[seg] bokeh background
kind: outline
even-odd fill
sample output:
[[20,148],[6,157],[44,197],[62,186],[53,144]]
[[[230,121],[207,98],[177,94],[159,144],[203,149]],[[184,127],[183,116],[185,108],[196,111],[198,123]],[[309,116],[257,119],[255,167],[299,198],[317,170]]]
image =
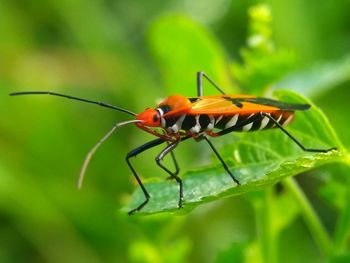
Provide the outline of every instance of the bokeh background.
[[[154,34],[170,16],[181,17],[182,23],[201,28],[214,40],[226,60],[242,62],[242,47],[247,45],[250,29],[249,9],[261,1],[231,0],[204,1],[182,0],[161,1],[91,0],[60,1],[0,0],[0,253],[0,262],[262,262],[259,241],[258,215],[253,201],[245,195],[205,204],[184,215],[163,214],[144,217],[130,217],[120,210],[127,202],[136,185],[125,162],[125,156],[128,151],[153,138],[131,126],[121,129],[104,144],[91,162],[83,189],[78,191],[75,184],[81,164],[88,150],[118,121],[127,120],[128,116],[107,109],[47,96],[9,97],[9,92],[29,90],[48,90],[107,102],[138,112],[154,104],[174,91],[173,87],[183,86],[181,92],[188,96],[195,96],[195,71],[204,70],[224,86],[231,82],[225,72],[215,72],[215,65],[201,65],[201,54],[196,55],[198,59],[189,66],[187,46],[196,46],[187,35],[186,43],[181,39],[174,40],[181,47],[174,50],[162,41],[162,34]],[[276,47],[284,48],[292,53],[293,66],[283,70],[276,83],[286,88],[292,88],[309,97],[322,108],[331,121],[344,144],[350,146],[348,106],[350,95],[349,87],[350,71],[350,2],[343,0],[329,1],[271,0],[265,2],[270,8],[273,19],[270,23],[272,34],[271,38]],[[286,262],[322,262],[326,258],[319,250],[300,216],[295,216],[281,232],[278,247],[279,258]],[[338,215],[347,210],[338,208],[324,198],[340,191],[337,185],[320,194],[319,188],[325,183],[320,178],[331,178],[335,174],[348,174],[348,169],[331,165],[298,178],[330,233],[334,230]],[[210,152],[195,143],[188,143],[176,152],[183,169],[200,166],[210,160]],[[153,161],[159,148],[132,160],[144,178],[165,178]],[[169,66],[161,59],[164,53],[170,54],[177,63]],[[348,259],[346,237],[338,261]],[[341,208],[344,200],[336,200]]]

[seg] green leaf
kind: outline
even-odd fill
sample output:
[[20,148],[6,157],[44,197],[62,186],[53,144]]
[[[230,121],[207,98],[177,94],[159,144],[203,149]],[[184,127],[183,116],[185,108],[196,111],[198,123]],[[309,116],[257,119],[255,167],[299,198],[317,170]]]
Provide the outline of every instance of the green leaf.
[[[163,16],[151,25],[148,36],[150,49],[158,64],[163,78],[168,91],[174,91],[179,94],[190,96],[196,95],[196,82],[195,73],[199,71],[203,71],[209,75],[215,82],[224,88],[231,87],[230,92],[234,92],[231,81],[228,67],[226,61],[226,56],[221,46],[217,40],[208,30],[186,17],[180,16]],[[218,92],[211,88],[209,91],[205,90],[205,94]]]
[[[344,150],[329,122],[321,111],[314,104],[311,110],[297,113],[295,121],[287,129],[301,142],[308,147],[319,148],[329,148],[334,146],[338,147],[339,151],[335,150],[327,153],[316,153],[304,152],[290,139],[278,129],[266,131],[243,134],[238,143],[227,143],[220,152],[229,165],[231,170],[241,183],[241,186],[236,186],[217,160],[210,166],[193,171],[188,171],[181,175],[184,182],[184,209],[177,210],[178,194],[178,185],[174,182],[168,181],[147,183],[146,187],[151,194],[151,200],[142,210],[139,214],[149,214],[168,211],[175,211],[186,212],[203,203],[222,198],[257,190],[274,184],[284,178],[296,175],[327,163],[343,161],[347,157]],[[303,103],[311,103],[295,93],[281,90],[275,94],[277,98],[283,101]],[[141,189],[137,189],[132,198],[127,210],[138,206],[144,199]],[[215,139],[211,140],[215,145]]]
[[279,81],[274,87],[275,90],[286,87],[291,87],[291,89],[301,94],[309,96],[315,96],[326,92],[340,84],[350,79],[350,55],[346,55],[346,56],[338,60],[321,63],[308,68],[295,71],[289,74]]

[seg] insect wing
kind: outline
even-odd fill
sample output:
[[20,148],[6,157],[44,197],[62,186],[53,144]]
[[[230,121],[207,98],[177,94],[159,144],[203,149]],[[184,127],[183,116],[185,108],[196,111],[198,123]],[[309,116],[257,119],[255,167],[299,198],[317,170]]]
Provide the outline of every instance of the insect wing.
[[272,112],[281,110],[284,111],[305,110],[311,107],[310,105],[304,104],[295,104],[287,103],[265,98],[261,98],[247,95],[224,95],[222,96],[212,96],[200,97],[197,101],[192,103],[192,106],[190,112],[192,114],[237,114],[235,113],[244,114],[248,114],[260,112]]
[[274,100],[273,99],[256,97],[257,98],[246,98],[245,101],[247,102],[254,103],[259,105],[272,106],[277,108],[280,110],[292,111],[299,110],[307,110],[312,106],[308,104],[300,104],[290,103]]
[[247,99],[255,99],[251,96],[243,97],[238,97],[234,95],[225,95],[223,96],[201,97],[198,101],[193,103],[190,112],[192,114],[237,114],[235,113],[244,114],[253,113],[261,111],[269,112],[278,110],[278,108],[271,106],[265,105],[261,105],[254,103],[244,101]]

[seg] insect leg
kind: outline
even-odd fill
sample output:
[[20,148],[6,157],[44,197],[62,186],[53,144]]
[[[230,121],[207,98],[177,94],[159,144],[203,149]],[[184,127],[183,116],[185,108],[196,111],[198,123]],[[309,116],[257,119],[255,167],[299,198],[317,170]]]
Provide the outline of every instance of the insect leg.
[[[170,152],[171,156],[171,157],[173,161],[175,168],[175,170],[174,174],[177,175],[179,174],[180,169],[174,153],[173,151]],[[169,146],[169,143],[168,144]]]
[[203,139],[206,140],[211,148],[222,164],[224,168],[230,176],[234,182],[238,185],[240,185],[240,183],[235,177],[229,169],[227,165],[220,155],[219,154],[218,152],[210,140],[205,136],[203,136]]
[[136,212],[140,211],[148,202],[150,198],[150,196],[148,192],[144,186],[136,171],[132,165],[129,159],[132,157],[134,157],[148,149],[152,148],[165,142],[163,139],[159,138],[154,140],[153,140],[129,152],[126,157],[126,161],[134,176],[141,188],[143,192],[145,197],[145,201],[139,205],[139,206],[134,209],[130,210],[128,214],[131,215]]
[[220,93],[225,94],[225,93],[212,79],[207,76],[204,72],[200,71],[201,72],[197,72],[197,95],[199,96],[203,96],[203,87],[202,83],[203,77],[207,79]]
[[263,112],[262,111],[261,115],[268,118],[281,130],[291,139],[304,151],[309,152],[318,152],[325,153],[334,150],[338,149],[335,147],[327,149],[319,149],[307,148],[303,145],[293,136],[281,125],[270,115]]
[[[169,142],[166,148],[162,150],[156,158],[156,163],[174,179],[176,180],[176,181],[179,185],[179,198],[178,207],[181,208],[183,203],[183,184],[181,178],[177,175],[179,171],[179,170],[173,151],[179,143],[182,140],[178,140],[170,143]],[[171,154],[174,161],[175,167],[176,165],[176,170],[175,172],[171,172],[168,168],[164,166],[161,162],[163,159],[169,152]]]

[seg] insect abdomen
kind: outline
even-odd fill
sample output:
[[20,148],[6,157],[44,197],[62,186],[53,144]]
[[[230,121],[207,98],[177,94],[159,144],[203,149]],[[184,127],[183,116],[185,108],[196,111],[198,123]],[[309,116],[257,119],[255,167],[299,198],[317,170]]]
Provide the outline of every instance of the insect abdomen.
[[[216,121],[215,124],[215,128],[222,130],[229,129],[233,131],[241,131],[245,132],[252,131],[263,130],[273,128],[277,126],[272,120],[265,116],[263,116],[259,113],[254,113],[252,114],[243,114],[223,115],[215,117]],[[269,113],[272,118],[278,122],[281,126],[287,125],[292,120],[294,116],[294,112],[290,111],[278,111],[271,113]]]
[[176,133],[181,130],[190,132],[195,134],[204,131],[204,130],[213,129],[215,120],[213,116],[211,116],[203,114],[199,115],[188,115],[185,114],[181,115],[174,115],[164,118],[164,120],[162,123],[162,127],[166,129],[167,131],[172,133]]
[[[227,115],[209,115],[205,114],[193,115],[188,114],[178,115],[173,115],[163,119],[163,126],[168,132],[175,133],[179,132],[180,130],[187,131],[194,134],[206,131],[211,131],[215,128],[221,130],[229,129],[232,131],[251,131],[262,130],[276,127],[275,123],[267,117],[263,116],[259,113],[247,114],[238,114]],[[289,111],[277,111],[269,114],[281,125],[287,125],[293,118],[295,112]]]

